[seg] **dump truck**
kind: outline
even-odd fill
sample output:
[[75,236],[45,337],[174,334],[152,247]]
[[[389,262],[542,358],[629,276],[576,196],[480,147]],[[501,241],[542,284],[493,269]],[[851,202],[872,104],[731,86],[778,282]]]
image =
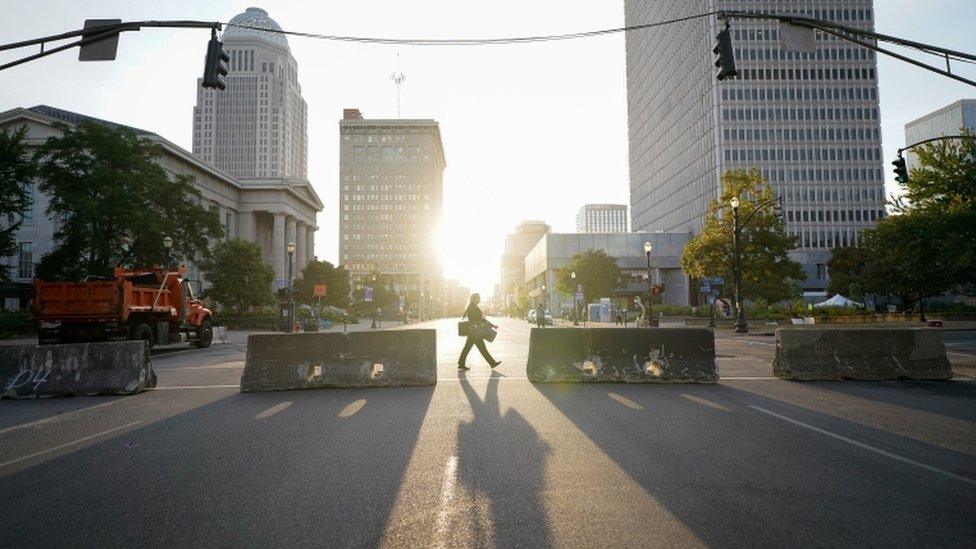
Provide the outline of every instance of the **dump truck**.
[[198,348],[210,347],[213,337],[212,312],[193,293],[191,286],[184,278],[186,266],[171,269],[155,266],[149,269],[135,270],[118,267],[113,270],[114,277],[91,277],[79,282],[48,282],[38,279],[33,280],[34,297],[33,316],[38,325],[39,345],[48,344],[116,340],[145,340],[149,346],[179,342],[190,342]]

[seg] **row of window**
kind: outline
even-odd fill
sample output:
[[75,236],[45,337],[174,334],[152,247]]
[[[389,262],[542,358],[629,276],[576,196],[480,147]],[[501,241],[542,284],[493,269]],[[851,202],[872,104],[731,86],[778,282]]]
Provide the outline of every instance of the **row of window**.
[[773,48],[735,48],[735,60],[752,61],[758,60],[775,61],[850,61],[874,59],[874,51],[862,48],[833,48],[817,49],[814,53],[789,51]]
[[882,161],[882,155],[879,149],[867,148],[815,148],[809,149],[805,148],[789,149],[745,149],[727,148],[724,152],[726,161],[750,161],[793,162],[876,161]]
[[420,204],[361,204],[357,205],[343,204],[343,211],[401,211],[422,210],[426,211],[430,209],[430,204],[423,204],[422,209]]
[[885,214],[884,210],[867,209],[859,210],[820,210],[814,211],[804,210],[800,211],[794,210],[786,210],[787,222],[873,222],[883,218]]
[[808,127],[804,128],[723,128],[723,138],[728,141],[868,141],[880,141],[879,128],[832,128],[819,127],[813,128]]
[[877,88],[852,88],[840,87],[818,88],[809,87],[785,89],[781,88],[731,87],[722,87],[722,100],[755,101],[822,101],[877,100]]
[[857,80],[874,80],[876,76],[874,68],[816,68],[790,69],[782,68],[767,68],[763,69],[746,68],[738,70],[738,79],[743,80],[763,80],[782,81],[817,80],[821,81],[830,80],[838,81]]
[[822,188],[788,187],[777,191],[788,203],[807,202],[852,202],[869,201],[873,202],[881,200],[883,191],[879,188],[854,189],[850,188],[843,189],[831,188]]
[[824,182],[829,181],[849,183],[853,181],[864,182],[883,182],[883,172],[881,168],[856,168],[834,169],[810,169],[777,169],[761,170],[767,182],[776,183],[807,182]]
[[722,117],[723,121],[761,121],[812,120],[816,121],[849,120],[878,120],[878,108],[778,108],[764,109],[722,108]]
[[787,234],[797,238],[797,246],[801,248],[811,248],[830,249],[839,247],[854,246],[859,245],[860,239],[860,230],[852,229],[847,230],[787,230]]

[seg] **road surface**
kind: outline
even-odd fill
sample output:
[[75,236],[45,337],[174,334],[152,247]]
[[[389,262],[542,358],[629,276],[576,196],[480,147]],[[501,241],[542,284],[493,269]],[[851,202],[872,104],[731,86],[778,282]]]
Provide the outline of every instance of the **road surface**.
[[[722,382],[711,386],[535,385],[524,379],[529,325],[505,318],[491,350],[503,365],[491,372],[475,350],[469,358],[471,371],[460,375],[454,366],[463,341],[455,336],[455,320],[428,324],[438,330],[439,381],[437,387],[240,394],[237,388],[244,360],[243,338],[206,350],[170,350],[153,353],[161,386],[142,395],[0,402],[0,546],[601,546],[971,546],[976,536],[976,383],[966,380],[938,383],[793,383],[771,379],[772,337],[720,335],[717,344]],[[974,352],[972,333],[959,335],[954,361]]]

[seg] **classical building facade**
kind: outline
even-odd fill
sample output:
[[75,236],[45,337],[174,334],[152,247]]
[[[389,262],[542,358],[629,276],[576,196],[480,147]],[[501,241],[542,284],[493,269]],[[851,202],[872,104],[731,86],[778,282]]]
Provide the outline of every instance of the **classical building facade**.
[[586,204],[580,208],[576,218],[576,233],[628,233],[627,205],[614,204]]
[[[126,127],[140,137],[158,144],[163,154],[156,160],[170,175],[192,175],[203,205],[218,214],[227,238],[240,238],[261,244],[267,261],[275,266],[276,276],[284,278],[287,272],[287,258],[284,254],[285,244],[289,239],[296,241],[295,267],[297,273],[313,255],[315,218],[323,206],[310,187],[296,187],[276,182],[264,184],[252,181],[245,184],[155,133],[44,105],[30,108],[16,108],[0,113],[0,128],[15,129],[24,126],[28,128],[27,141],[30,146],[38,146],[49,138],[61,135],[58,124],[76,125],[85,122],[93,122],[115,128]],[[34,266],[42,256],[53,249],[54,222],[45,215],[49,198],[37,191],[36,182],[23,182],[29,187],[34,198],[32,205],[23,214],[24,220],[16,236],[19,248],[19,255],[0,259],[6,265],[16,267],[12,273],[17,283],[28,284],[34,275]],[[190,260],[188,277],[192,280],[201,280],[199,269]]]
[[364,280],[373,273],[392,275],[402,292],[406,292],[412,310],[423,300],[442,293],[442,265],[435,243],[443,206],[443,174],[446,164],[438,121],[427,119],[364,119],[358,109],[345,109],[340,125],[340,208],[339,261],[349,272],[353,280]]
[[[813,52],[786,51],[780,44],[778,22],[755,20],[732,20],[731,31],[739,77],[718,82],[712,49],[723,23],[713,16],[627,33],[626,42],[630,158],[631,228],[635,231],[699,231],[710,202],[720,195],[722,173],[731,169],[757,167],[783,200],[787,232],[797,237],[800,245],[792,257],[806,267],[805,290],[811,298],[822,294],[827,284],[825,265],[834,247],[858,244],[860,232],[884,216],[884,182],[879,115],[877,65],[874,52],[818,32]],[[733,0],[625,0],[626,24],[633,25],[718,10],[754,10],[772,13],[794,13],[872,30],[874,15],[872,0],[853,0],[844,2],[756,0],[746,3]]]
[[523,221],[514,231],[506,237],[504,251],[501,259],[500,284],[496,293],[500,306],[511,306],[524,289],[525,274],[524,265],[525,257],[539,241],[543,236],[551,232],[551,227],[543,221]]
[[[916,143],[928,139],[951,135],[958,135],[961,129],[967,129],[976,133],[976,99],[962,99],[912,121],[905,125],[905,139],[906,145]],[[906,154],[907,163],[910,169],[917,167],[917,159],[909,150]]]

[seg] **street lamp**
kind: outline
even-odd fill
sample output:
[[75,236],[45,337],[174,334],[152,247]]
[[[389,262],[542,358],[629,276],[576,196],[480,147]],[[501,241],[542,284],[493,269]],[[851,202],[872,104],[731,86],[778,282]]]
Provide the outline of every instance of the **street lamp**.
[[741,227],[739,217],[739,209],[741,202],[737,196],[731,199],[729,203],[732,209],[733,215],[733,234],[734,256],[734,287],[736,306],[736,321],[734,331],[736,333],[748,333],[748,328],[744,308],[742,301],[741,264]]
[[646,257],[647,271],[648,299],[646,311],[646,326],[652,326],[652,307],[653,287],[653,283],[651,261],[651,257],[653,246],[649,241],[644,243],[644,249]]
[[[372,311],[371,330],[377,328],[376,319],[376,311],[377,309],[373,307],[371,302],[370,309],[371,307]],[[374,272],[370,277],[372,284],[373,296],[374,301],[376,297],[376,284],[377,277]]]
[[546,325],[545,315],[546,309],[546,292],[547,288],[544,283],[541,287],[541,299],[540,308],[537,312],[537,322],[538,326],[543,327]]
[[[574,294],[574,311],[573,326],[578,326],[579,306],[579,300],[578,295]],[[572,280],[575,282],[576,278],[576,273],[572,270],[571,275]],[[576,293],[578,294],[578,290]],[[575,288],[578,289],[578,287]]]
[[162,240],[163,245],[165,250],[165,259],[166,265],[164,266],[168,269],[170,267],[171,259],[171,249],[174,243],[173,238],[167,235]]
[[294,333],[294,305],[292,281],[293,273],[293,258],[296,247],[295,243],[293,241],[289,241],[286,246],[288,257],[288,324],[287,333]]

